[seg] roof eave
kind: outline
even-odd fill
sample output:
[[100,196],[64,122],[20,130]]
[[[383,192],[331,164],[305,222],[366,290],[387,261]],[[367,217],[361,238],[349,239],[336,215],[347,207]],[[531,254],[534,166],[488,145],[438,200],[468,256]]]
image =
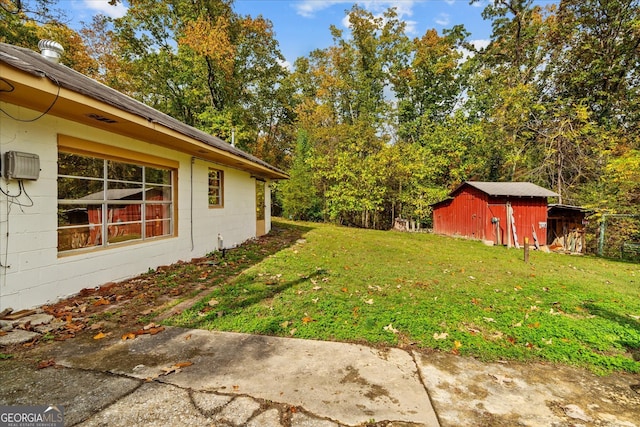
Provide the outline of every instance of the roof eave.
[[[288,179],[288,174],[262,161],[258,162],[245,158],[250,156],[242,152],[243,156],[215,147],[204,141],[204,136],[200,139],[185,135],[165,125],[119,108],[94,98],[57,85],[43,75],[22,70],[0,61],[0,74],[6,82],[10,82],[14,89],[8,92],[2,92],[1,101],[38,111],[44,111],[53,104],[48,114],[150,143],[179,151],[201,159],[243,170],[258,176],[271,180]],[[104,117],[116,123],[99,121],[91,117]],[[194,129],[195,133],[200,132]]]

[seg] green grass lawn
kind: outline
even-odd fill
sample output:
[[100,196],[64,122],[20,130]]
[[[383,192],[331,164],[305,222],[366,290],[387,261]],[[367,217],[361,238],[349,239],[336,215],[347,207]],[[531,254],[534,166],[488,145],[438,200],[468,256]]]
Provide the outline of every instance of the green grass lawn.
[[433,235],[363,230],[320,224],[298,224],[282,221],[273,223],[277,227],[308,227],[303,240],[246,270],[230,283],[216,288],[198,304],[170,320],[171,324],[188,327],[326,340],[332,340],[417,348],[432,348],[487,360],[544,360],[582,366],[603,373],[620,370],[640,373],[640,265],[595,258],[531,252],[529,263],[523,263],[523,250],[486,246],[482,243]]

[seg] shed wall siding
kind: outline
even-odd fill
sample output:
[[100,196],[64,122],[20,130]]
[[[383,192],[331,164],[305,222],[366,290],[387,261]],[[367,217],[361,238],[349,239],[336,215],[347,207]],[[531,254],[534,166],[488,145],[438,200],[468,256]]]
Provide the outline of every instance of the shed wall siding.
[[[36,181],[24,181],[24,187],[35,205],[31,207],[8,204],[7,195],[0,198],[0,309],[11,307],[15,310],[40,305],[68,296],[88,287],[96,287],[111,281],[120,281],[160,266],[201,256],[216,249],[218,232],[223,236],[226,247],[231,247],[255,236],[255,182],[249,173],[219,165],[212,166],[224,170],[224,209],[208,209],[208,169],[212,163],[193,159],[188,155],[48,115],[30,123],[16,121],[2,114],[0,118],[0,155],[11,150],[34,153],[40,157],[40,178]],[[174,160],[179,162],[177,185],[177,236],[87,252],[58,256],[57,243],[57,134],[62,134]],[[2,109],[21,119],[32,119],[41,113],[1,102]],[[0,183],[3,190],[18,195],[18,183],[1,178]],[[29,203],[24,194],[19,200],[23,203]],[[190,188],[193,174],[193,194]]]
[[438,207],[434,210],[434,233],[456,236],[460,236],[475,239],[485,239],[486,233],[486,219],[488,212],[486,205],[487,196],[478,190],[470,187],[466,187],[461,190],[449,204]]
[[[533,245],[533,231],[535,229],[540,246],[547,243],[545,224],[547,220],[547,202],[545,198],[537,197],[491,197],[477,189],[468,186],[462,188],[449,203],[444,203],[434,208],[434,233],[491,241],[505,245],[509,242],[514,243],[513,235],[509,236],[509,232],[506,206],[509,202],[513,208],[518,243],[522,245],[526,236]],[[492,222],[492,218],[498,218],[498,226]]]

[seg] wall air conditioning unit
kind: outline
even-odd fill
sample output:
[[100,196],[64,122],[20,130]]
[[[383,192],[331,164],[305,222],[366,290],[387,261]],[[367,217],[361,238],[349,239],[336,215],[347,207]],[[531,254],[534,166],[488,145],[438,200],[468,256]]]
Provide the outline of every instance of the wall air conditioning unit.
[[40,166],[39,156],[36,154],[13,151],[9,151],[5,153],[4,166],[4,174],[7,179],[22,180],[36,180],[39,178]]

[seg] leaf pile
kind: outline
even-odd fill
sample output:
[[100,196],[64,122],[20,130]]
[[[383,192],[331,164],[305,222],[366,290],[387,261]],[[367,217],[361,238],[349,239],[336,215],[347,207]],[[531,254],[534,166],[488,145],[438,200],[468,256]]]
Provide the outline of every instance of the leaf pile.
[[52,323],[56,328],[21,347],[30,348],[41,342],[52,340],[61,341],[77,337],[84,332],[89,333],[96,342],[111,337],[131,339],[144,334],[155,334],[165,330],[163,326],[151,322],[154,318],[172,306],[178,301],[191,297],[195,294],[220,285],[250,266],[290,245],[298,239],[307,228],[286,224],[274,225],[272,231],[266,236],[250,240],[231,250],[227,250],[224,259],[220,252],[213,252],[204,257],[194,259],[189,262],[178,262],[172,265],[159,267],[154,271],[117,283],[111,282],[97,288],[87,288],[70,298],[42,307],[45,312],[56,317]]

